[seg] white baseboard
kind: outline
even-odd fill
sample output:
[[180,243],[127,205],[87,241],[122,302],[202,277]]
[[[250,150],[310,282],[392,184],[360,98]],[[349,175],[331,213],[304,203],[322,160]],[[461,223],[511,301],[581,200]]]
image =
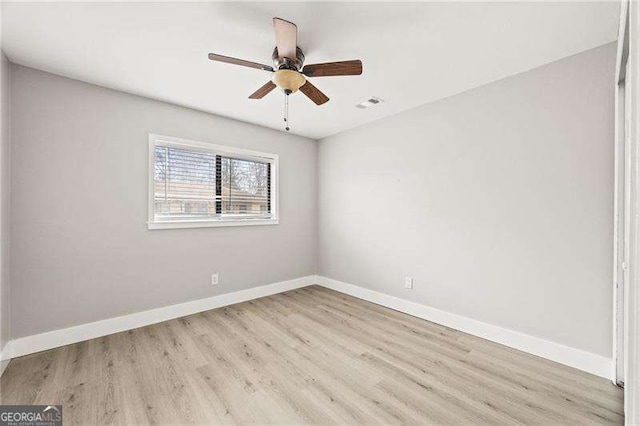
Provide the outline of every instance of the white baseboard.
[[24,337],[11,340],[5,348],[9,349],[8,353],[3,353],[7,360],[13,358],[112,334],[153,324],[221,307],[259,298],[315,284],[316,276],[308,276],[290,280],[284,281],[202,299],[103,320],[67,328]]
[[11,358],[42,351],[157,323],[213,309],[316,284],[386,307],[492,341],[600,376],[610,379],[612,360],[605,357],[479,321],[385,294],[321,276],[308,276],[239,291],[127,315],[11,340],[0,353],[0,375]]
[[317,276],[316,281],[319,285],[386,307],[485,339],[525,352],[538,356],[606,378],[611,380],[612,359],[529,335],[465,317],[361,287],[321,276]]

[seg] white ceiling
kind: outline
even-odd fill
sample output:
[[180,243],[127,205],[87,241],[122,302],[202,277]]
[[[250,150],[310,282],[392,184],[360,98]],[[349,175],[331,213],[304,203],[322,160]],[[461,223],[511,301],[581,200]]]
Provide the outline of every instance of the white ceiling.
[[[277,16],[295,22],[299,29],[298,44],[305,51],[307,64],[339,60],[362,59],[365,73],[358,77],[318,77],[312,82],[332,99],[326,105],[316,106],[299,93],[292,96],[290,110],[291,132],[317,139],[509,76],[615,40],[617,35],[619,2],[555,3],[364,3],[175,3],[3,3],[3,49],[12,62],[80,80],[282,130],[283,95],[275,90],[263,100],[248,100],[247,96],[271,78],[268,72],[208,61],[207,53],[212,52],[269,64],[274,42],[271,18]],[[379,106],[364,110],[355,108],[356,104],[374,95],[387,101]]]

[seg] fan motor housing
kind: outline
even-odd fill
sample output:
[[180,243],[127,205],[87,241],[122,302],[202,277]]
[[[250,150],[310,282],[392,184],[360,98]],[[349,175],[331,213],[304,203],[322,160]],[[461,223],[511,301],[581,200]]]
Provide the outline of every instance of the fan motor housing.
[[293,58],[285,58],[281,60],[279,57],[277,47],[275,47],[272,55],[272,59],[276,69],[289,69],[296,70],[300,71],[303,66],[305,58],[303,51],[298,47],[296,49],[296,54],[295,63],[288,60]]

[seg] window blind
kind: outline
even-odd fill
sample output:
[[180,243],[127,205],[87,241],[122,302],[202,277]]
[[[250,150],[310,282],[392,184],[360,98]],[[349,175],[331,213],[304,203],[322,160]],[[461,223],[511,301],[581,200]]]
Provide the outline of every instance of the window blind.
[[156,220],[163,221],[245,219],[260,219],[271,218],[271,163],[264,161],[243,159],[195,150],[156,145],[154,155],[154,211]]

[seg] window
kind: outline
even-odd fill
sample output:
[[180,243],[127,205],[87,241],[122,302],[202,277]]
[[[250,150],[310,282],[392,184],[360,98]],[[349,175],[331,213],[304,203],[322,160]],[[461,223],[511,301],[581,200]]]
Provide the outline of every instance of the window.
[[277,176],[278,156],[274,155],[150,134],[149,139],[149,229],[277,224]]

